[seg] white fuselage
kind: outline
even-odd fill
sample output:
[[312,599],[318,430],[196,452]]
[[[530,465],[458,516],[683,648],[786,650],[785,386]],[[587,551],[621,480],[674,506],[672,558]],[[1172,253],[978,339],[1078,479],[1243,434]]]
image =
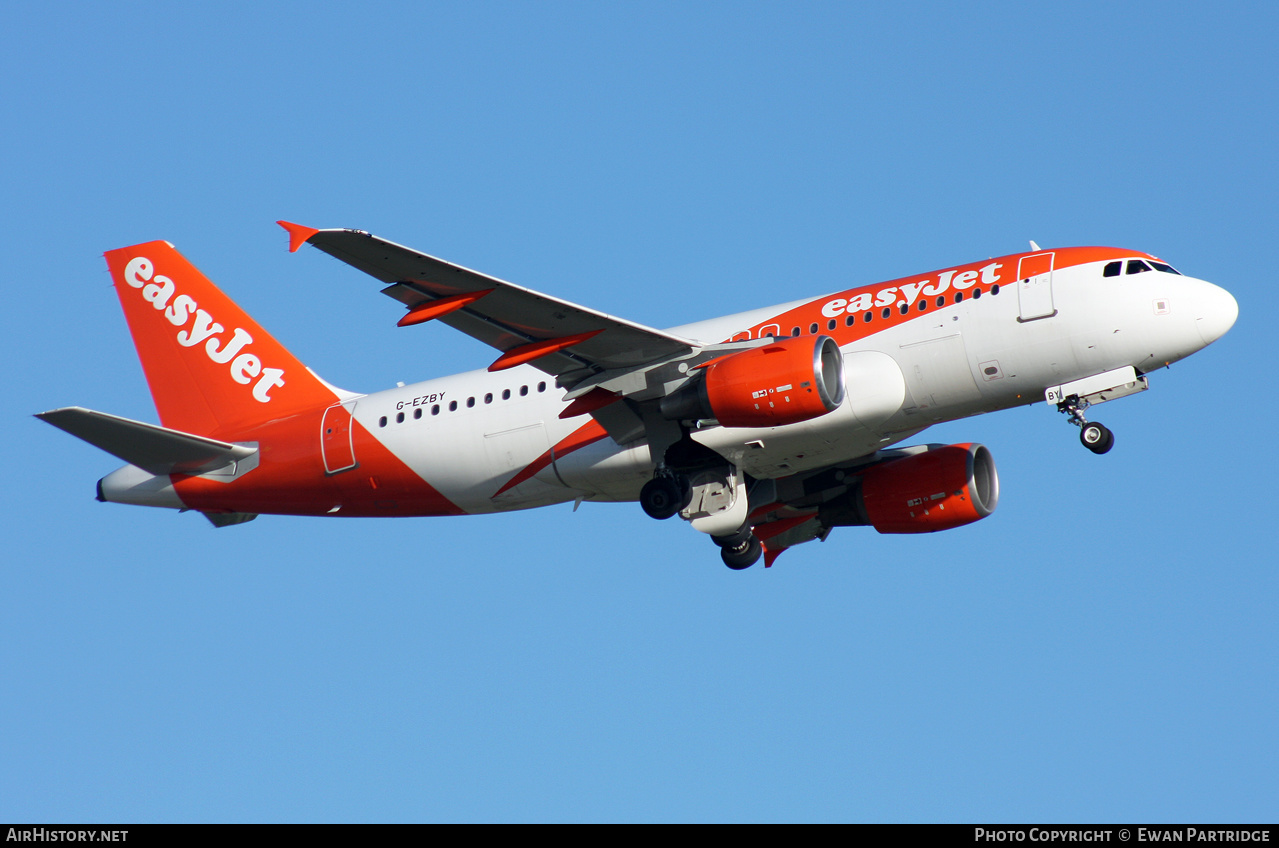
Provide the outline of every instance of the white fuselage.
[[[901,441],[935,423],[1044,400],[1044,388],[1130,365],[1143,374],[1190,355],[1226,332],[1238,311],[1229,293],[1205,281],[1160,271],[1104,278],[1098,262],[1053,271],[1046,290],[1021,289],[1016,282],[958,303],[948,302],[841,346],[845,358],[846,392],[842,406],[829,414],[797,424],[759,429],[709,426],[693,436],[756,478],[778,478],[856,458]],[[551,458],[534,476],[497,495],[502,485],[589,422],[589,417],[559,418],[567,403],[551,377],[529,365],[498,372],[473,371],[355,397],[354,416],[369,432],[452,502],[470,514],[517,509],[575,500],[634,500],[655,466],[645,442],[619,446],[607,437]],[[683,325],[670,332],[707,343],[727,339],[802,304],[823,304],[821,298]],[[833,323],[846,321],[843,300],[832,295],[822,315]],[[772,333],[787,335],[790,328],[781,326]]]

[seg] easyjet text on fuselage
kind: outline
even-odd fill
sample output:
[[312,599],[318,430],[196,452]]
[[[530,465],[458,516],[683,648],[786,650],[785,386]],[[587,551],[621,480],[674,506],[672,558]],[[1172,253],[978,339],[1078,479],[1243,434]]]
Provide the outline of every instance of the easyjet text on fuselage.
[[913,303],[918,296],[935,297],[943,294],[952,288],[958,291],[967,290],[979,282],[983,285],[994,285],[1000,283],[999,269],[1004,267],[1002,263],[992,262],[980,268],[961,271],[950,269],[916,282],[887,286],[874,292],[863,292],[848,298],[832,298],[821,307],[821,314],[828,318],[834,318],[842,314],[862,312],[874,308]]

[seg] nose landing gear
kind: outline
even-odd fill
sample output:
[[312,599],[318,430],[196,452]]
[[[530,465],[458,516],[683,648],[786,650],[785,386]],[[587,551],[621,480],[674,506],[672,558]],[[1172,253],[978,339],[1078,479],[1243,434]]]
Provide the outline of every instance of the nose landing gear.
[[1097,422],[1088,422],[1084,416],[1084,410],[1091,404],[1077,395],[1072,395],[1057,403],[1058,412],[1069,415],[1068,421],[1080,427],[1080,440],[1083,445],[1095,454],[1105,454],[1114,446],[1114,434],[1105,426]]

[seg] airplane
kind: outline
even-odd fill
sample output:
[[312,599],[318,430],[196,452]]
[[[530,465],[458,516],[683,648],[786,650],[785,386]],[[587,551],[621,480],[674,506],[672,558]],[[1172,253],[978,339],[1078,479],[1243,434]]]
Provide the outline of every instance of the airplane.
[[1090,406],[1147,390],[1149,374],[1204,348],[1232,328],[1239,308],[1229,292],[1140,251],[1105,247],[1039,249],[951,267],[668,329],[654,329],[500,280],[353,229],[316,229],[282,221],[294,253],[306,243],[378,279],[404,309],[398,327],[439,322],[490,345],[500,354],[487,368],[365,394],[338,389],[309,370],[166,241],[151,241],[104,254],[162,424],[148,424],[76,406],[35,416],[129,463],[97,482],[98,501],[200,511],[218,528],[268,514],[327,516],[446,516],[510,511],[572,502],[635,501],[654,519],[680,518],[713,540],[726,566],[740,570],[844,526],[868,526],[883,534],[937,532],[990,516],[1000,497],[992,452],[980,443],[899,445],[934,424],[1043,401],[1067,416],[1087,450],[1103,455],[1115,444],[1112,431],[1084,415]]

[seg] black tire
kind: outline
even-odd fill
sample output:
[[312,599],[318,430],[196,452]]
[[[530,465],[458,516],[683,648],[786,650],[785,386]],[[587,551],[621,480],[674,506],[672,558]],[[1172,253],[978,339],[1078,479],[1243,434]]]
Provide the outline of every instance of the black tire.
[[676,481],[680,488],[680,503],[677,512],[681,511],[690,505],[692,501],[694,493],[691,481],[687,476],[681,474],[676,477]]
[[1095,422],[1089,422],[1082,426],[1080,434],[1080,441],[1088,449],[1098,455],[1107,453],[1114,445],[1114,434],[1102,424]]
[[669,519],[682,509],[685,492],[675,479],[667,477],[662,477],[651,480],[645,484],[640,493],[640,504],[645,513],[652,518],[659,520]]
[[1115,442],[1115,438],[1113,432],[1108,429],[1106,429],[1105,439],[1103,444],[1097,451],[1098,454],[1104,454],[1110,451]]
[[762,546],[758,539],[752,534],[738,546],[726,546],[721,548],[721,557],[725,565],[734,570],[742,570],[748,568],[756,563],[762,555]]

